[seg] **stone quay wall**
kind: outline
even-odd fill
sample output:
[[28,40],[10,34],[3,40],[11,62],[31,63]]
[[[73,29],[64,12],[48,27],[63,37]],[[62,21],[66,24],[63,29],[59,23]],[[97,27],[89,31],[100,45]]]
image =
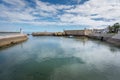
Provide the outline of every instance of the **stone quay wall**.
[[84,36],[88,35],[92,33],[92,30],[66,30],[64,31],[66,35],[77,36]]
[[117,33],[119,34],[114,35],[114,36],[107,40],[107,42],[114,44],[118,46],[120,46],[120,32]]
[[23,34],[16,34],[18,35],[14,35],[4,36],[0,36],[0,47],[2,47],[14,44],[24,41],[28,39],[27,35]]
[[53,36],[55,34],[52,32],[33,32],[32,35],[35,36]]

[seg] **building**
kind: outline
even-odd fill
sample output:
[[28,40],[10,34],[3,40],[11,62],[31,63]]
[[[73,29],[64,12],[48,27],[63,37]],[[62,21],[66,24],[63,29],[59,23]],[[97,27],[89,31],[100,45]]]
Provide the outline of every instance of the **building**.
[[107,28],[103,29],[93,29],[93,33],[108,33],[109,31],[109,29]]
[[83,30],[64,30],[64,31],[66,35],[75,36],[81,36],[88,35],[92,33],[92,30],[88,30],[87,29]]

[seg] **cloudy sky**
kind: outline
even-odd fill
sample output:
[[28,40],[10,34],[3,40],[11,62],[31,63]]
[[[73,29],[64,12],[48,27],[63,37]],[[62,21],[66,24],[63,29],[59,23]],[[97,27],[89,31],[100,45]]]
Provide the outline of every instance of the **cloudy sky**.
[[111,25],[117,22],[120,22],[120,0],[0,0],[0,31],[5,30],[16,30],[21,27],[27,31],[35,31],[33,30],[40,31],[46,31],[44,30],[51,31],[57,31],[65,29],[84,29],[85,27],[88,28],[103,28],[107,26],[107,25]]

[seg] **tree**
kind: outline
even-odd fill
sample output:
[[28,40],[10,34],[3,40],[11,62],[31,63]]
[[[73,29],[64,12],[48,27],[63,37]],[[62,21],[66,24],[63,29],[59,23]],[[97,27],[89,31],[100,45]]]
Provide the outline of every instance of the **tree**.
[[109,33],[112,33],[112,29],[113,30],[112,26],[109,25],[108,28],[109,29]]
[[120,24],[118,23],[113,24],[115,25],[109,26],[111,25],[108,26],[109,32],[110,33],[118,33],[118,32],[120,28]]
[[114,27],[114,32],[117,33],[120,27],[120,24],[118,23],[116,23],[112,26]]

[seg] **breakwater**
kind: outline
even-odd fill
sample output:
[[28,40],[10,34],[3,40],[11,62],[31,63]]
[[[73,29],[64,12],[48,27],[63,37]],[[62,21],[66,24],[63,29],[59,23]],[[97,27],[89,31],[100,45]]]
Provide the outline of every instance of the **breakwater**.
[[0,36],[0,47],[2,47],[14,44],[24,41],[28,39],[27,35],[23,34],[17,34],[15,35],[16,34],[12,35]]
[[85,36],[90,38],[97,39],[102,41],[106,41],[107,42],[115,45],[120,46],[120,31],[118,34],[104,33],[97,33],[92,30],[65,30],[62,32],[35,32],[31,34],[34,36]]
[[55,34],[52,32],[33,32],[32,35],[35,36],[53,36]]
[[67,35],[63,32],[34,32],[33,31],[32,36],[64,36]]
[[33,32],[32,35],[35,36],[83,36],[88,35],[92,33],[92,30],[65,30],[62,32]]

